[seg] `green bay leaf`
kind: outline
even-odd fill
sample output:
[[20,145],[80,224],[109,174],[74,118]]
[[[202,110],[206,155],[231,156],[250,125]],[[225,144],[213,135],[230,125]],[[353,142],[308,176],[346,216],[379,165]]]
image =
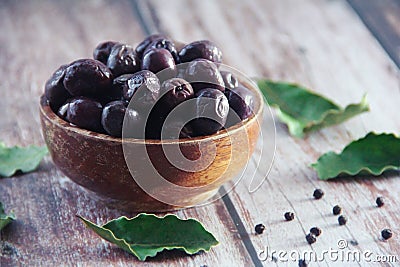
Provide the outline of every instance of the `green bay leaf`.
[[378,134],[371,132],[362,138],[352,142],[345,147],[341,153],[337,154],[333,152],[329,152],[322,155],[317,161],[317,162],[311,165],[317,172],[320,179],[325,180],[331,179],[340,176],[353,176],[359,174],[365,174],[380,175],[387,170],[398,170],[400,167],[400,138],[395,136],[394,134]]
[[264,79],[258,79],[257,83],[261,91],[269,104],[277,109],[277,115],[281,121],[287,124],[290,134],[297,137],[302,137],[306,134],[320,129],[326,127],[339,124],[359,114],[370,110],[365,95],[359,104],[351,104],[344,108],[342,108],[330,100],[297,84],[281,82],[276,82]]
[[211,248],[219,243],[213,235],[205,229],[201,223],[194,219],[182,220],[175,215],[169,214],[164,217],[159,217],[152,214],[141,213],[135,217],[130,219],[124,216],[110,221],[102,226],[99,226],[79,216],[78,217],[92,230],[106,240],[115,244],[126,251],[136,256],[139,260],[144,261],[148,257],[153,257],[159,252],[166,250],[179,249],[191,255],[201,251],[209,251]]
[[3,204],[0,201],[0,230],[1,230],[7,225],[16,219],[13,213],[7,215],[4,210]]
[[24,173],[30,172],[36,169],[45,155],[48,153],[47,147],[36,146],[32,145],[27,147],[20,147],[16,146],[12,147],[7,147],[4,143],[0,142],[0,176],[7,177],[14,175],[16,171],[20,170]]

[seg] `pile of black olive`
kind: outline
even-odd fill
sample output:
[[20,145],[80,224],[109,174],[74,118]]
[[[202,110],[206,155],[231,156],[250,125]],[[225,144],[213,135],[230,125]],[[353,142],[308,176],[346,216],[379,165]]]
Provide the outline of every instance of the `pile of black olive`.
[[[222,52],[215,44],[207,40],[197,41],[184,45],[178,44],[164,35],[156,34],[147,37],[135,48],[126,44],[110,41],[100,43],[93,52],[94,59],[80,59],[58,68],[46,83],[45,92],[50,107],[61,118],[81,128],[118,137],[122,137],[122,129],[125,115],[124,136],[156,139],[165,138],[185,138],[212,134],[222,129],[227,128],[251,116],[253,107],[253,93],[239,82],[232,73],[219,70],[222,59]],[[185,101],[192,103],[179,112],[175,112],[173,118],[166,121],[167,115]]]

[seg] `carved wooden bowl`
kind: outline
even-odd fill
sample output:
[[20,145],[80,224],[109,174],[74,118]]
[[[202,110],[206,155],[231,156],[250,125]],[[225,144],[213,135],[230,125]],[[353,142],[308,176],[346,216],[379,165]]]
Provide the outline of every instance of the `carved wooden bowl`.
[[[74,182],[112,202],[118,202],[122,203],[134,211],[156,211],[171,210],[195,205],[205,201],[214,195],[220,186],[238,175],[245,166],[254,150],[259,135],[263,109],[263,99],[256,85],[247,78],[236,75],[240,81],[254,93],[254,115],[243,122],[209,136],[205,136],[176,140],[122,139],[82,129],[70,124],[57,116],[49,106],[45,96],[40,97],[40,115],[43,134],[46,143],[54,163],[60,170]],[[207,167],[199,171],[185,171],[171,164],[165,155],[163,149],[178,145],[184,156],[194,161],[200,156],[209,162]],[[176,190],[164,186],[155,184],[151,190],[143,189],[135,177],[151,177],[155,172],[162,176],[165,180],[181,188],[189,189],[185,191]],[[126,160],[126,146],[129,146],[129,165]],[[208,151],[214,151],[209,158]],[[169,200],[164,202],[164,196]]]

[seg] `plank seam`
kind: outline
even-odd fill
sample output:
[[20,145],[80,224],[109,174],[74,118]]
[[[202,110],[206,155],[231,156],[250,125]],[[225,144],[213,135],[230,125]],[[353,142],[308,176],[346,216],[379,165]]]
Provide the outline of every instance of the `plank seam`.
[[[254,265],[258,267],[263,265],[259,258],[256,250],[252,242],[244,224],[239,215],[232,201],[223,186],[219,189],[219,193],[223,196],[222,200],[233,222],[237,229],[240,236],[242,242]],[[134,14],[136,15],[139,23],[144,33],[148,35],[158,32],[163,32],[159,23],[154,23],[156,15],[155,10],[148,6],[146,7],[147,11],[144,11],[144,8],[139,4],[145,2],[138,0],[130,0]]]
[[132,7],[132,9],[143,31],[146,35],[149,35],[153,33],[153,29],[152,28],[146,20],[142,11],[141,12],[142,8],[140,6],[140,0],[131,0],[129,1]]
[[237,229],[242,242],[244,245],[255,267],[256,266],[264,266],[259,258],[256,250],[242,221],[231,199],[222,185],[219,190],[219,194],[223,196],[222,199],[227,210]]
[[[386,38],[381,34],[379,32],[374,26],[368,19],[367,16],[357,3],[353,0],[346,0],[349,5],[357,15],[366,27],[375,38],[389,57],[397,67],[399,70],[400,68],[400,58],[397,57],[396,51],[394,51],[395,48],[392,49],[391,45],[387,43],[384,39]],[[391,36],[395,36],[395,32],[389,31]],[[399,4],[399,0],[394,2],[395,4]]]
[[136,15],[140,25],[143,30],[143,32],[147,35],[158,33],[162,33],[166,34],[166,32],[161,26],[155,10],[150,4],[148,1],[134,0],[128,0],[131,4],[134,14]]

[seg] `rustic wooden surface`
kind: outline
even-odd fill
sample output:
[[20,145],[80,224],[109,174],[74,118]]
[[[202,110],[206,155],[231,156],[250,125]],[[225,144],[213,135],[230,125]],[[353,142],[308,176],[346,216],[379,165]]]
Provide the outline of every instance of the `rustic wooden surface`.
[[359,15],[362,20],[371,32],[386,51],[398,67],[400,68],[400,15],[399,17],[400,9],[400,1],[384,0],[379,1],[369,0],[347,0],[350,4]]
[[[337,249],[337,240],[346,239],[351,250],[370,251],[376,255],[397,255],[397,263],[344,262],[328,260],[310,263],[310,266],[400,266],[400,183],[398,171],[380,176],[324,182],[319,180],[309,165],[327,150],[340,151],[346,143],[363,136],[370,131],[399,133],[398,104],[400,100],[400,79],[398,63],[400,18],[398,12],[400,3],[394,0],[375,6],[378,20],[362,1],[295,0],[275,1],[210,1],[114,1],[102,0],[80,1],[44,1],[1,1],[0,6],[0,87],[2,101],[0,107],[0,139],[9,145],[44,144],[39,127],[38,105],[45,81],[54,69],[77,58],[89,57],[94,46],[100,41],[111,39],[137,44],[147,33],[165,32],[175,39],[185,41],[200,39],[212,39],[224,49],[225,62],[252,76],[263,76],[268,78],[299,82],[333,99],[342,105],[358,101],[366,92],[372,110],[341,125],[325,129],[304,139],[291,138],[283,124],[276,123],[276,157],[268,178],[257,192],[248,193],[249,180],[244,179],[224,198],[209,205],[175,212],[182,217],[193,217],[202,221],[209,230],[215,233],[221,244],[209,252],[191,256],[178,252],[166,252],[144,263],[99,238],[80,223],[74,214],[79,214],[101,224],[120,215],[132,216],[136,214],[107,207],[71,181],[56,169],[50,158],[46,158],[36,172],[0,180],[0,200],[19,217],[0,234],[0,266],[156,266],[242,266],[246,265],[267,266],[297,266],[297,262],[261,261],[257,255],[267,246],[272,250],[322,251],[330,248]],[[331,208],[339,203],[350,220],[346,226],[338,227],[336,216],[331,215]],[[324,232],[316,243],[310,246],[305,242],[305,235],[311,226],[320,226]],[[395,237],[385,242],[379,239],[382,228],[392,228]],[[312,200],[312,193],[315,188],[321,188],[327,193],[321,201]],[[271,153],[264,153],[259,168],[261,172],[269,167]],[[263,235],[254,235],[254,225],[263,222],[267,227]],[[292,211],[297,215],[295,221],[285,222],[282,215],[287,211]],[[376,196],[386,197],[386,205],[380,209],[375,207]],[[264,135],[266,148],[270,148],[272,136]],[[256,169],[252,160],[247,168],[250,173]],[[389,24],[382,24],[382,17],[386,17]],[[265,133],[272,134],[271,129],[265,129]]]

